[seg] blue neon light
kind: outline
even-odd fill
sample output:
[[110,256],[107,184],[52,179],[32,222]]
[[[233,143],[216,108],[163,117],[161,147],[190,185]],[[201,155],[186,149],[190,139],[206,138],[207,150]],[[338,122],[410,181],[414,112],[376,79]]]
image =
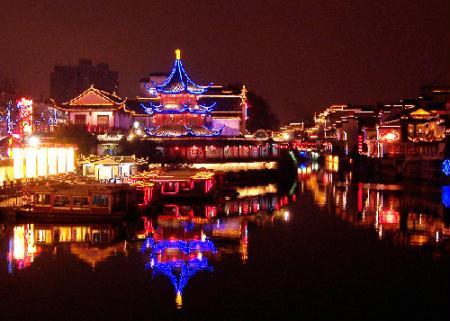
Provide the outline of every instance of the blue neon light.
[[442,186],[441,193],[442,204],[447,208],[450,208],[450,185],[446,185],[448,186]]
[[[176,293],[181,295],[190,278],[202,270],[209,271],[213,271],[213,268],[209,266],[209,261],[205,258],[193,257],[189,254],[206,252],[217,253],[217,250],[213,242],[209,240],[193,240],[189,241],[181,240],[166,240],[156,241],[152,238],[148,238],[144,243],[141,251],[144,252],[150,249],[150,261],[145,267],[152,270],[152,278],[161,275],[166,276],[171,282]],[[158,254],[161,254],[168,250],[177,250],[185,256],[180,259],[164,261],[164,263],[158,259]]]
[[142,103],[140,104],[146,113],[150,115],[157,114],[181,114],[185,113],[200,114],[207,114],[212,112],[216,105],[216,101],[209,106],[202,105],[198,105],[197,104],[198,108],[194,107],[190,107],[190,105],[186,103],[187,104],[180,104],[180,108],[176,109],[170,108],[166,108],[164,104],[156,105],[152,103],[148,104]]
[[[157,92],[165,94],[176,94],[186,92],[197,95],[202,94],[208,90],[212,85],[212,83],[206,86],[200,86],[193,82],[187,74],[184,68],[180,59],[176,59],[172,68],[171,72],[168,77],[161,85],[157,85],[152,79],[151,82]],[[149,91],[153,88],[145,84],[145,86]]]
[[448,159],[446,159],[442,164],[442,168],[441,166],[442,171],[446,176],[450,176],[450,160]]
[[149,136],[160,137],[185,137],[189,136],[194,137],[216,137],[221,135],[223,129],[224,129],[225,125],[222,125],[222,127],[218,129],[213,130],[207,129],[211,132],[209,133],[205,133],[201,134],[195,133],[195,132],[191,127],[184,125],[186,126],[182,126],[185,131],[185,133],[179,134],[172,134],[158,133],[158,128],[159,130],[160,126],[154,129],[150,129],[146,128],[145,130],[146,132]]

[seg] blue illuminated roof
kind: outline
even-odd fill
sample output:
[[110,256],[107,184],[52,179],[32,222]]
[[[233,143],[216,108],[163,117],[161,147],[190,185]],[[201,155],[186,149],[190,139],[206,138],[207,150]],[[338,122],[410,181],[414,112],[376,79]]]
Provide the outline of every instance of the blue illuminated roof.
[[205,93],[212,85],[212,83],[206,86],[198,85],[192,81],[186,72],[181,61],[180,56],[180,51],[176,49],[176,58],[171,72],[167,78],[163,83],[159,85],[152,81],[152,85],[155,87],[157,92],[165,94],[177,94],[185,92],[197,95]]

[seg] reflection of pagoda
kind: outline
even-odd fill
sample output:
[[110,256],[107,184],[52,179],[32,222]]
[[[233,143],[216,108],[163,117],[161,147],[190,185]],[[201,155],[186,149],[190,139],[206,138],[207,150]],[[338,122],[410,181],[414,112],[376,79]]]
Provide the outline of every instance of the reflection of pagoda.
[[207,239],[203,233],[201,239],[185,240],[172,239],[168,240],[160,240],[153,238],[148,238],[144,244],[143,250],[151,249],[150,262],[147,267],[152,269],[153,276],[163,275],[169,278],[174,288],[176,295],[176,302],[177,308],[181,308],[182,304],[182,293],[190,278],[202,271],[212,271],[207,258],[203,257],[203,253],[216,253],[216,249],[213,242]]

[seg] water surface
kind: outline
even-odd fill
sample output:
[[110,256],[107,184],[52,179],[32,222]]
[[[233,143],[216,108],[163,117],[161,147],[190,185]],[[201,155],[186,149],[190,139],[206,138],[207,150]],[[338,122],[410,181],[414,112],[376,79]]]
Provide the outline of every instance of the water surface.
[[327,317],[361,320],[368,319],[405,319],[411,317],[448,319],[449,285],[449,258],[448,193],[447,188],[368,181],[351,173],[335,174],[309,167],[301,167],[297,182],[283,186],[272,184],[256,187],[240,187],[240,199],[219,201],[211,204],[191,203],[166,203],[157,207],[159,216],[132,223],[76,224],[26,222],[3,223],[0,233],[0,320],[200,320],[320,319]]

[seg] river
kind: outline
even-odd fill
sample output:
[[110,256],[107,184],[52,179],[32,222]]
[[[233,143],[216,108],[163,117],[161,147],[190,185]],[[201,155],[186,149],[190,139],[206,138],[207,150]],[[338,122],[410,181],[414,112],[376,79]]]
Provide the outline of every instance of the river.
[[450,188],[446,187],[368,180],[353,173],[331,173],[314,166],[301,166],[296,181],[283,185],[273,183],[261,186],[238,187],[239,199],[224,199],[208,204],[186,202],[161,204],[158,208],[159,215],[126,223],[80,223],[74,224],[35,222],[2,223],[0,231],[0,320],[287,320],[336,318],[350,320],[378,320],[416,318],[427,320],[435,318],[449,319],[447,308],[450,297],[450,230],[449,226]]

